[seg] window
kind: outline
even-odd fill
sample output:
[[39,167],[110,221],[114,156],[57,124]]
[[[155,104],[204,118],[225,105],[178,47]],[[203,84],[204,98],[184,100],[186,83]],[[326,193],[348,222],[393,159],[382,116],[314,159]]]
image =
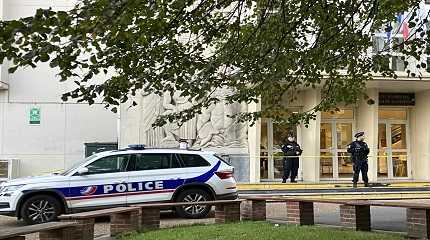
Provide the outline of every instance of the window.
[[199,167],[210,166],[210,165],[205,159],[198,155],[194,154],[179,154],[180,157],[185,167]]
[[353,119],[354,117],[354,111],[351,109],[341,109],[338,111],[335,110],[327,112],[322,112],[321,115],[322,119]]
[[374,36],[373,39],[373,53],[377,53],[382,52],[382,51],[385,47],[386,43],[385,38],[381,36]]
[[150,170],[164,169],[175,168],[180,168],[181,166],[178,161],[176,157],[171,154],[155,153],[153,154],[136,154],[136,157],[134,162],[133,160],[133,165],[135,165],[128,169],[130,169],[135,171]]
[[88,175],[95,174],[112,173],[125,171],[123,170],[126,169],[129,159],[131,155],[113,155],[115,156],[110,156],[97,160],[94,162],[86,166],[88,169]]
[[383,119],[400,120],[407,120],[407,110],[403,109],[379,109],[378,113],[379,117],[379,119]]
[[393,37],[392,39],[393,47],[393,51],[397,53],[401,53],[401,51],[404,47],[404,38],[402,37]]
[[397,71],[405,71],[405,64],[403,60],[402,60],[400,56],[393,56],[392,59],[392,70]]

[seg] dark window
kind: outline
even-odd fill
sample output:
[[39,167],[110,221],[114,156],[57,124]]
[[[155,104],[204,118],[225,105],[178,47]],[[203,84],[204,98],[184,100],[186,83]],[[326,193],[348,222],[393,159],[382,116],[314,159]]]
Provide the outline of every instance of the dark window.
[[185,167],[199,167],[210,166],[210,165],[204,158],[199,155],[193,154],[179,154],[180,157]]
[[130,170],[134,171],[149,170],[163,169],[174,168],[179,168],[181,167],[177,159],[171,154],[154,153],[148,154],[136,154],[136,156],[135,160],[133,164],[135,166],[131,166]]
[[126,169],[129,159],[131,155],[113,155],[115,156],[110,156],[97,160],[94,162],[86,166],[89,169],[88,174],[97,174],[108,173],[121,172],[125,170],[123,169]]

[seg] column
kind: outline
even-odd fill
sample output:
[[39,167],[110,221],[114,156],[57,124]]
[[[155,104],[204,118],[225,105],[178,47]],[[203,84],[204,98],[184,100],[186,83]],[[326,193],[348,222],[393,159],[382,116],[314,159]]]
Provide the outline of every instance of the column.
[[411,112],[410,121],[410,131],[409,136],[410,142],[407,143],[410,149],[411,166],[407,166],[412,169],[412,176],[415,180],[419,180],[426,181],[430,180],[430,112],[428,109],[428,105],[430,102],[430,91],[425,91],[416,93],[416,104]]
[[[250,182],[253,183],[258,183],[260,180],[260,147],[261,129],[261,125],[259,119],[253,126],[249,126],[248,131],[248,136],[249,154],[250,158],[249,162]],[[248,112],[254,112],[261,111],[261,103],[249,103],[248,106]]]
[[370,151],[368,163],[369,167],[368,175],[369,177],[369,181],[377,181],[378,151],[378,97],[379,93],[377,89],[367,89],[367,93],[369,97],[376,101],[374,105],[369,105],[365,99],[360,100],[356,112],[356,131],[353,133],[360,131],[365,131],[366,140],[365,140],[369,147]]
[[[320,160],[318,156],[320,155],[320,129],[321,117],[320,113],[317,113],[316,120],[311,120],[308,126],[301,126],[301,139],[302,147],[303,151],[300,163],[302,166],[303,177],[303,181],[308,182],[319,182],[319,162]],[[320,101],[320,90],[310,89],[312,90],[306,90],[303,96],[303,111],[307,111],[315,107]]]

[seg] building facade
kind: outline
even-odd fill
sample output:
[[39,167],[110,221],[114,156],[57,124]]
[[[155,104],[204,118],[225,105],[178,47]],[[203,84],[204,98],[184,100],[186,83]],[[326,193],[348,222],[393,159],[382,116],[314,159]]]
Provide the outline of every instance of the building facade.
[[[367,93],[376,103],[371,105],[363,101],[354,106],[341,107],[339,112],[324,112],[318,114],[316,120],[311,122],[308,127],[301,125],[292,128],[278,125],[270,119],[261,119],[253,126],[245,126],[238,124],[233,128],[237,131],[225,132],[229,125],[217,124],[217,119],[225,117],[224,111],[205,113],[196,117],[195,127],[186,126],[193,134],[192,147],[213,151],[230,161],[236,168],[236,178],[242,182],[280,181],[282,177],[282,154],[280,147],[287,133],[292,131],[296,133],[298,141],[304,151],[300,159],[299,177],[305,182],[350,181],[352,177],[352,163],[349,155],[346,151],[347,146],[353,139],[354,134],[358,131],[365,131],[366,139],[371,151],[369,158],[369,179],[375,182],[408,180],[415,181],[430,181],[430,79],[406,79],[401,80],[377,79],[368,83]],[[150,104],[145,104],[145,97],[137,108],[121,108],[120,147],[133,143],[140,143],[156,147],[176,147],[179,143],[173,139],[179,139],[181,130],[175,126],[151,129],[152,121],[147,118],[147,111]],[[292,112],[308,111],[320,101],[320,91],[315,89],[301,91],[297,102],[289,106]],[[261,109],[260,104],[252,104],[239,109],[253,111]],[[208,131],[199,122],[209,122],[212,135],[208,137]],[[173,131],[171,140],[168,144],[162,140],[168,138]],[[229,144],[229,138],[241,144],[235,145]],[[206,135],[206,141],[209,145],[200,144]],[[161,103],[159,112],[166,111]],[[151,103],[157,102],[150,99]],[[157,143],[154,139],[160,139]]]
[[[291,131],[295,132],[299,143],[304,151],[300,159],[299,178],[305,182],[352,181],[352,164],[350,156],[346,151],[347,145],[353,141],[354,134],[358,131],[364,131],[370,148],[369,165],[369,176],[371,181],[430,181],[430,69],[428,63],[426,70],[416,68],[416,63],[411,58],[407,67],[401,53],[392,51],[390,66],[398,75],[397,79],[375,76],[373,81],[367,83],[367,93],[376,103],[370,106],[364,100],[353,106],[340,106],[340,111],[318,113],[317,118],[306,127],[301,125],[292,128],[276,124],[270,119],[260,119],[253,127],[229,122],[225,114],[241,111],[257,111],[264,107],[259,104],[229,106],[222,103],[206,111],[181,127],[170,124],[162,128],[151,129],[156,116],[176,109],[183,109],[184,101],[173,96],[160,96],[144,95],[137,97],[141,107],[130,109],[125,107],[121,108],[120,147],[132,143],[142,143],[150,146],[163,147],[177,146],[180,138],[190,139],[190,145],[195,148],[201,148],[214,151],[228,159],[236,168],[236,178],[242,182],[282,181],[282,154],[280,147],[287,133]],[[405,34],[400,30],[404,25],[400,22],[393,23],[390,34],[383,32],[373,34],[373,49],[369,49],[368,55],[377,53],[388,44],[398,44],[404,42]],[[298,93],[298,99],[295,103],[284,102],[291,112],[302,112],[310,110],[320,102],[321,95],[319,89],[305,89]],[[425,15],[429,10],[428,2],[423,0],[420,14]],[[408,70],[421,78],[407,76]],[[239,145],[229,144],[233,138]],[[168,145],[165,139],[171,139]],[[422,59],[430,59],[427,55]],[[430,29],[428,24],[425,29]]]
[[[18,176],[25,176],[46,173],[63,169],[85,157],[85,143],[101,142],[117,144],[117,115],[107,110],[100,104],[95,104],[91,106],[74,102],[61,102],[61,94],[72,89],[73,85],[69,83],[60,83],[55,71],[46,64],[41,64],[36,68],[21,69],[13,74],[7,74],[7,63],[1,65],[0,90],[0,160],[17,159],[19,163]],[[0,19],[8,20],[33,15],[38,8],[49,8],[66,10],[72,7],[75,1],[61,0],[0,0]],[[3,171],[0,178],[5,177]],[[6,168],[0,165],[0,170]]]

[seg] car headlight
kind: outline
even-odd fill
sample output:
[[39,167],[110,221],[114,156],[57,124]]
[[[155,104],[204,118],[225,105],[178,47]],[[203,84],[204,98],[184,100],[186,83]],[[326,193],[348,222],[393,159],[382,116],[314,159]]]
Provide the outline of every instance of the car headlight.
[[3,186],[0,190],[0,192],[13,192],[19,189],[25,185],[11,185],[9,186]]

